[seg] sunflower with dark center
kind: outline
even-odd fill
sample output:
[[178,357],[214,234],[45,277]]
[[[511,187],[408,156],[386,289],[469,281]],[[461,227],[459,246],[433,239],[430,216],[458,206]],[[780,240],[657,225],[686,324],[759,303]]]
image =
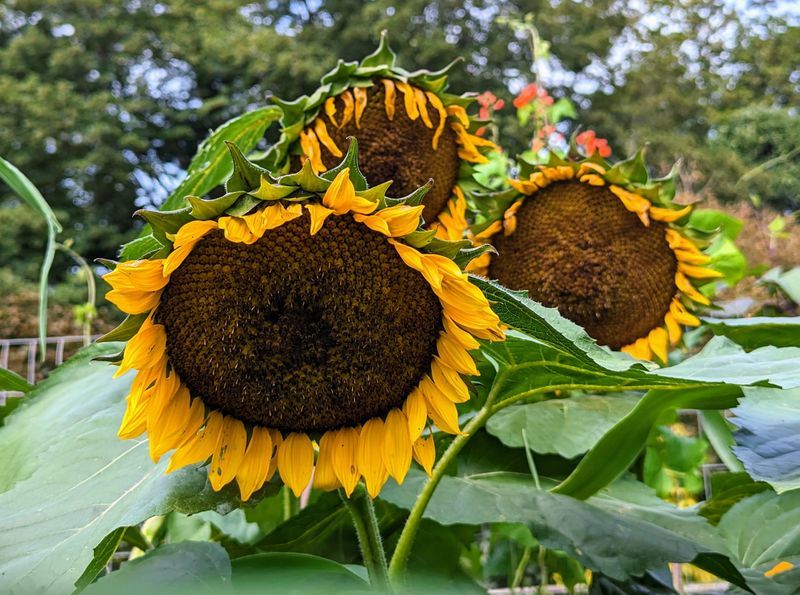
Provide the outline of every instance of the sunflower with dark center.
[[487,162],[484,151],[497,148],[492,142],[470,132],[481,125],[470,118],[465,109],[475,98],[446,94],[448,67],[439,72],[417,71],[412,73],[395,66],[395,55],[389,47],[383,33],[378,50],[358,63],[341,63],[322,79],[322,85],[314,94],[289,102],[272,98],[283,110],[282,135],[263,160],[263,164],[272,171],[294,169],[307,159],[316,173],[321,173],[341,160],[347,137],[357,137],[363,164],[362,170],[371,186],[391,179],[393,192],[401,196],[409,194],[432,178],[435,182],[424,198],[422,216],[442,239],[460,239],[466,227],[465,215],[466,205],[458,175],[472,176],[468,165]]
[[[498,196],[493,214],[474,227],[474,242],[491,242],[498,253],[487,253],[472,262],[468,270],[493,278],[512,289],[527,290],[531,298],[558,309],[562,315],[580,325],[601,344],[626,352],[640,359],[654,359],[666,364],[669,345],[676,345],[682,337],[681,325],[698,326],[700,320],[690,312],[694,304],[710,305],[710,301],[694,284],[724,276],[721,272],[705,266],[711,259],[688,234],[687,222],[692,206],[676,207],[671,202],[674,184],[648,179],[639,155],[614,167],[599,161],[570,162],[552,158],[550,164],[534,166],[523,179],[509,181],[514,189]],[[638,183],[628,179],[625,172],[632,169],[638,173]]]
[[[342,487],[349,496],[362,476],[370,495],[376,496],[389,476],[402,483],[413,458],[430,473],[435,458],[433,438],[423,436],[429,419],[444,432],[459,433],[457,404],[469,400],[469,388],[463,377],[479,373],[469,351],[478,347],[477,339],[503,340],[500,323],[485,298],[455,261],[435,251],[453,247],[446,242],[431,243],[433,234],[420,230],[422,205],[385,197],[386,186],[355,190],[354,181],[363,180],[354,164],[318,177],[307,164],[302,171],[273,180],[261,172],[260,187],[235,191],[208,202],[190,196],[191,207],[169,213],[144,213],[166,242],[163,250],[146,259],[119,263],[104,277],[113,288],[106,297],[141,325],[127,344],[116,376],[136,370],[119,436],[126,440],[147,431],[154,461],[174,449],[167,471],[210,460],[209,477],[214,491],[235,480],[245,501],[277,472],[297,496],[312,480],[315,487],[326,490]],[[258,169],[239,155],[234,174],[241,182]]]

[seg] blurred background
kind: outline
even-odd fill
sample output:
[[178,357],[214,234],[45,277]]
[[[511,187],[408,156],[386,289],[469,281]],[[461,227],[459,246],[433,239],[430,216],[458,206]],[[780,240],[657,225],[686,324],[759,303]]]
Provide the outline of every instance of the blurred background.
[[[752,276],[730,298],[755,295],[760,305],[778,298],[757,280],[775,265],[788,269],[800,263],[800,237],[794,215],[800,207],[800,9],[795,1],[697,0],[666,1],[560,0],[508,1],[270,0],[265,2],[114,0],[6,0],[0,7],[0,154],[26,173],[56,211],[74,251],[88,260],[113,257],[118,246],[136,235],[133,209],[159,205],[177,184],[201,140],[223,121],[263,104],[271,94],[288,99],[314,91],[320,77],[341,59],[355,61],[373,51],[384,28],[403,68],[440,68],[459,56],[465,60],[451,71],[452,92],[492,92],[497,137],[511,156],[530,148],[533,130],[521,124],[512,101],[534,81],[556,101],[568,98],[573,108],[558,117],[557,133],[567,137],[580,127],[608,140],[613,159],[622,159],[644,143],[655,174],[665,174],[679,158],[682,201],[704,200],[729,211],[745,223],[739,240],[749,260]],[[36,336],[36,282],[46,239],[46,225],[0,184],[0,338]],[[86,270],[61,250],[51,272],[51,305],[48,335],[77,333],[86,314]],[[92,329],[96,334],[114,325],[113,314],[100,307]],[[532,26],[540,39],[531,44]],[[277,126],[266,137],[277,138]]]

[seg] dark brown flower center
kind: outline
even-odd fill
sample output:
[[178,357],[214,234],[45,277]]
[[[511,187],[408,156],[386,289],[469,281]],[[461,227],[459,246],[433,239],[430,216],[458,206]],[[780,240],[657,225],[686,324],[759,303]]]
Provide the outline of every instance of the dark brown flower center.
[[168,359],[193,396],[201,397],[205,404],[246,422],[287,431],[319,431],[356,425],[401,405],[429,369],[441,323],[441,305],[422,276],[405,265],[387,239],[347,216],[330,216],[316,236],[309,236],[309,216],[305,215],[268,232],[253,245],[231,243],[218,231],[201,240],[171,277],[157,311],[157,321],[166,326]]
[[511,236],[498,235],[491,239],[499,254],[492,258],[488,275],[513,289],[527,289],[531,298],[551,307],[557,307],[562,315],[579,324],[600,343],[616,349],[633,342],[661,324],[676,290],[674,278],[677,267],[676,259],[665,238],[665,224],[653,221],[646,228],[635,214],[625,209],[620,200],[605,187],[596,187],[575,181],[553,183],[525,200],[517,215],[517,228]]
[[[381,81],[375,81],[375,85],[367,89],[368,100],[360,121],[360,127],[356,128],[355,117],[341,128],[337,128],[322,114],[329,134],[341,151],[346,152],[348,144],[347,137],[354,136],[358,141],[360,168],[371,186],[393,179],[389,192],[390,196],[401,197],[409,194],[433,178],[434,184],[425,196],[423,216],[426,222],[433,222],[445,206],[451,195],[457,179],[460,163],[455,133],[449,124],[445,125],[435,151],[432,146],[433,137],[440,120],[439,113],[428,102],[427,109],[433,128],[428,128],[420,117],[412,121],[406,113],[402,92],[397,88],[395,99],[395,110],[393,120],[389,120],[384,109],[385,89]],[[323,145],[322,150],[323,163],[331,168],[340,162],[342,158],[334,157]],[[341,122],[345,102],[338,96],[335,100],[337,110],[336,121]]]

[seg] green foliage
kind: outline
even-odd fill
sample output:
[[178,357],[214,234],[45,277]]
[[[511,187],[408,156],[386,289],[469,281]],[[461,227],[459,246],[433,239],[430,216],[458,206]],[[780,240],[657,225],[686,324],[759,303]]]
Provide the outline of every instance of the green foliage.
[[94,357],[119,351],[119,343],[86,348],[27,395],[25,404],[9,417],[0,432],[0,441],[7,459],[0,474],[0,506],[4,512],[0,522],[0,531],[5,537],[0,548],[0,571],[5,579],[25,591],[43,589],[68,592],[94,557],[93,548],[117,528],[137,524],[152,516],[174,510],[192,512],[223,505],[228,496],[213,493],[208,485],[206,472],[194,469],[185,469],[164,476],[166,461],[154,465],[147,453],[147,442],[142,440],[122,441],[115,437],[122,416],[130,380],[110,381],[114,369],[107,364],[89,361]]
[[660,498],[681,501],[700,496],[704,487],[701,466],[705,461],[709,445],[705,440],[677,434],[669,426],[656,426],[646,448],[643,466],[644,483],[653,488]]

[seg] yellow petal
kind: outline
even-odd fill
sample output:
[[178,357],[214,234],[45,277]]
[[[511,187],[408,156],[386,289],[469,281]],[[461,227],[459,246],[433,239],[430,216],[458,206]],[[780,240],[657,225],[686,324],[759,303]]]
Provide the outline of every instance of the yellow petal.
[[267,207],[260,212],[262,220],[262,224],[265,230],[273,229],[279,227],[287,222],[302,216],[302,208],[300,204],[295,204],[291,205],[287,208],[279,203]]
[[309,483],[314,463],[314,452],[312,443],[306,434],[294,432],[289,434],[280,446],[278,452],[278,470],[283,481],[292,491],[296,497],[300,496]]
[[273,477],[278,467],[278,452],[283,440],[282,434],[278,430],[272,429],[268,429],[272,444],[272,455],[270,459],[269,467],[266,479],[267,482]]
[[322,436],[319,442],[319,449],[313,479],[313,488],[328,491],[336,490],[340,485],[335,473],[333,462],[333,458],[336,445],[336,431],[327,431]]
[[604,167],[598,164],[591,162],[583,162],[580,166],[575,176],[579,178],[584,175],[592,172],[603,175],[607,172]]
[[247,501],[255,491],[259,489],[266,481],[273,449],[269,430],[262,427],[256,426],[253,430],[242,462],[236,474],[236,479],[239,486],[242,501]]
[[469,126],[469,118],[466,111],[464,107],[457,105],[448,105],[446,109],[447,114],[456,118],[460,123],[462,127]]
[[787,561],[781,561],[764,573],[764,576],[770,578],[778,574],[792,570],[795,566],[791,563]]
[[426,257],[428,256],[418,251],[412,247],[393,240],[389,240],[396,250],[406,265],[420,272],[435,291],[442,288],[443,276],[439,268],[436,264]]
[[220,218],[218,222],[219,228],[223,230],[225,237],[228,241],[236,243],[253,244],[259,239],[249,228],[245,219],[240,217],[235,217],[225,216]]
[[438,149],[438,143],[444,130],[446,123],[448,114],[440,98],[435,94],[430,92],[426,92],[426,96],[429,102],[438,113],[439,119],[437,125],[436,130],[432,139],[432,147],[434,151]]
[[345,90],[340,96],[340,97],[344,103],[344,110],[342,119],[339,128],[341,128],[344,126],[352,119],[354,111],[354,102],[353,97],[349,90]]
[[649,212],[651,217],[656,220],[664,222],[674,222],[688,214],[692,209],[692,205],[688,205],[683,208],[678,210],[656,207],[651,207]]
[[349,212],[364,214],[372,213],[378,206],[377,202],[373,202],[356,195],[354,187],[349,177],[349,168],[345,168],[339,172],[331,184],[323,197],[323,204],[334,211],[338,216]]
[[678,270],[688,277],[704,279],[713,278],[719,278],[725,276],[721,272],[708,268],[689,264],[682,262],[678,262]]
[[638,339],[632,344],[623,347],[619,350],[629,354],[635,358],[643,360],[650,360],[651,356],[651,352],[648,339],[645,337]]
[[542,167],[541,172],[549,179],[553,181],[562,181],[574,178],[575,172],[571,166],[556,166],[554,167]]
[[698,250],[693,251],[682,249],[675,249],[674,253],[678,261],[696,265],[700,265],[707,264],[711,259],[708,255],[704,254]]
[[443,332],[437,342],[437,351],[441,361],[454,370],[460,373],[472,375],[478,375],[478,371],[474,361],[467,350],[455,339]]
[[382,454],[384,438],[384,425],[382,420],[378,418],[372,418],[365,423],[361,430],[358,443],[357,462],[359,471],[363,475],[367,490],[371,498],[376,498],[388,477],[388,473],[384,463]]
[[387,415],[384,427],[383,460],[389,475],[395,479],[401,485],[410,467],[412,455],[412,444],[409,433],[408,421],[404,413],[398,409],[393,409]]
[[360,475],[357,459],[358,455],[359,434],[359,430],[355,428],[343,428],[336,432],[335,439],[335,446],[333,454],[333,466],[336,477],[341,484],[347,496],[350,496],[358,482]]
[[310,160],[312,169],[315,173],[319,173],[327,169],[322,159],[319,141],[313,130],[308,129],[300,132],[299,136],[301,148],[305,156]]
[[421,382],[420,387],[425,398],[429,416],[440,429],[451,434],[460,434],[458,418],[458,414],[454,403],[443,394],[428,376],[425,376]]
[[162,291],[153,292],[145,291],[124,291],[115,289],[108,292],[105,297],[110,302],[115,305],[118,309],[127,314],[140,314],[148,312],[158,305]]
[[218,229],[218,225],[216,221],[190,221],[182,226],[174,236],[173,247],[175,249],[190,244],[194,244],[211,231]]
[[103,279],[114,289],[135,291],[154,292],[163,288],[168,283],[168,277],[164,276],[163,271],[164,259],[155,259],[153,260],[139,260],[119,263],[112,272],[103,275]]
[[670,306],[670,312],[676,321],[677,323],[689,326],[700,326],[700,320],[689,312],[679,300],[673,299]]
[[455,403],[460,403],[467,402],[470,397],[467,386],[457,372],[442,362],[438,357],[434,357],[431,367],[431,376],[433,381],[446,397]]
[[246,431],[241,421],[229,416],[224,417],[220,439],[212,454],[212,459],[209,471],[209,478],[213,490],[218,491],[234,479],[240,467],[244,457],[246,446]]
[[467,350],[477,349],[480,345],[478,342],[473,336],[456,325],[449,316],[445,315],[443,318],[443,324],[445,332],[456,340]]
[[611,192],[617,196],[624,205],[626,209],[637,214],[644,225],[649,226],[648,212],[652,204],[646,199],[634,193],[612,184],[609,188]]
[[415,231],[420,225],[420,218],[424,205],[415,206],[400,205],[386,208],[385,208],[369,216],[357,214],[353,216],[357,221],[362,222],[372,229],[390,237],[401,237],[409,234]]
[[124,374],[131,369],[143,370],[160,363],[166,351],[166,333],[163,325],[152,323],[151,318],[148,317],[137,332],[126,344],[122,361],[113,377],[116,378]]
[[413,456],[419,465],[420,464],[429,476],[431,476],[433,467],[435,460],[435,444],[433,436],[426,438],[419,437],[413,444]]
[[682,272],[678,271],[675,275],[675,283],[678,289],[685,295],[694,301],[705,305],[709,305],[711,301],[707,298],[694,287],[688,279]]
[[217,411],[213,411],[209,416],[204,425],[196,434],[188,438],[175,452],[172,456],[165,473],[168,473],[188,465],[206,461],[216,449],[221,435],[223,423],[223,415]]
[[324,122],[321,118],[316,118],[314,128],[316,135],[321,143],[330,153],[336,157],[344,157],[342,152],[328,133],[327,128]]
[[526,195],[530,195],[534,193],[539,190],[539,187],[535,184],[529,181],[510,179],[508,179],[508,183],[515,189],[522,194]]
[[427,128],[433,128],[433,125],[430,119],[427,109],[427,100],[424,91],[414,86],[414,94],[420,116],[423,122]]
[[648,339],[649,347],[652,352],[661,362],[665,364],[667,363],[668,336],[667,330],[661,327],[656,327],[649,332]]
[[601,176],[594,174],[587,174],[579,178],[580,182],[588,184],[592,186],[605,186],[605,180]]
[[388,120],[392,121],[395,113],[395,97],[396,91],[394,82],[389,79],[382,79],[381,81],[385,88],[385,98],[384,102],[385,110]]
[[141,435],[146,429],[147,415],[149,402],[152,396],[152,387],[157,377],[165,374],[166,360],[166,355],[157,365],[138,372],[133,382],[129,393],[126,397],[126,410],[118,432],[118,437],[122,439],[129,439]]
[[404,104],[406,112],[410,120],[414,121],[419,117],[419,113],[413,89],[409,84],[401,81],[396,81],[396,87],[404,94]]
[[417,439],[423,432],[427,419],[427,407],[421,387],[416,387],[406,399],[403,406],[403,411],[408,422],[409,436],[412,441]]
[[[187,435],[192,435],[199,429],[205,416],[197,414],[204,413],[201,400],[195,399],[198,404],[192,409],[192,401],[188,389],[184,386],[180,386],[161,408],[160,413],[153,423],[148,422],[148,432],[150,456],[155,462],[168,451],[180,445]],[[172,376],[176,376],[173,371]],[[193,428],[189,426],[195,424]]]
[[311,223],[310,230],[310,235],[315,235],[320,230],[328,216],[334,213],[334,211],[320,204],[314,203],[309,203],[304,206],[309,211]]
[[664,321],[668,334],[670,345],[674,346],[679,342],[682,335],[681,329],[673,314],[669,312],[664,316]]
[[335,117],[336,113],[335,97],[329,97],[324,104],[324,110],[330,121],[333,125],[338,127]]
[[367,103],[367,92],[366,88],[360,87],[355,87],[353,90],[355,101],[355,120],[356,128],[360,128],[360,120]]

